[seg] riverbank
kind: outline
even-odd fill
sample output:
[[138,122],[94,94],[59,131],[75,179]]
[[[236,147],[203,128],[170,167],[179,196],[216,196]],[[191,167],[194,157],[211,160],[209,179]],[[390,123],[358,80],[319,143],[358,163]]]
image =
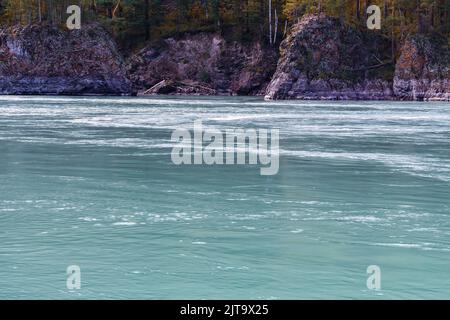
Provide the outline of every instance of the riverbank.
[[124,57],[118,49],[115,41],[101,25],[95,23],[84,26],[81,30],[65,31],[47,26],[10,27],[0,29],[0,94],[14,95],[187,95],[230,96],[234,95],[263,96],[268,100],[290,99],[307,100],[385,100],[450,101],[450,73],[448,44],[440,37],[410,36],[403,42],[398,59],[392,62],[389,56],[390,43],[381,36],[346,25],[338,19],[320,15],[305,15],[299,22],[290,28],[280,46],[267,46],[257,41],[246,43],[228,41],[219,34],[209,33],[187,34],[177,38],[168,38],[157,44],[153,43]]

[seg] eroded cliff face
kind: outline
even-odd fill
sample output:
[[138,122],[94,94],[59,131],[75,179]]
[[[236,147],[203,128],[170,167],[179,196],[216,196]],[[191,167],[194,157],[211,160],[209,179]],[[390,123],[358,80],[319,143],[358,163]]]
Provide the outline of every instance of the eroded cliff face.
[[260,42],[242,43],[225,40],[222,36],[210,33],[186,34],[180,38],[170,38],[157,45],[151,44],[129,57],[126,63],[117,48],[115,41],[100,24],[85,24],[81,30],[68,31],[46,26],[36,26],[0,28],[0,94],[127,95],[134,93],[204,95],[265,95],[267,99],[284,99],[421,100],[450,100],[450,55],[447,40],[420,36],[411,37],[403,44],[397,64],[382,63],[390,60],[390,43],[373,32],[362,32],[343,24],[337,19],[321,15],[305,15],[301,21],[293,26],[279,48],[263,46]]
[[415,36],[406,40],[401,50],[401,56],[397,62],[394,81],[394,92],[396,97],[401,100],[423,100],[428,101],[433,100],[446,101],[450,101],[450,54],[448,45],[444,39],[435,38],[431,39],[420,36]]
[[126,95],[131,94],[131,82],[127,79],[124,62],[117,49],[114,41],[102,26],[96,24],[84,25],[81,30],[65,31],[46,26],[41,26],[13,27],[0,29],[0,94],[22,94],[101,95]]
[[266,99],[374,99],[392,99],[392,86],[389,80],[385,79],[385,73],[389,74],[389,66],[382,63],[384,49],[388,44],[381,38],[374,36],[370,38],[358,31],[341,23],[338,19],[320,15],[305,15],[300,22],[294,25],[280,47],[280,57],[276,71],[266,93]]
[[170,38],[163,41],[162,46],[149,45],[130,58],[127,64],[128,73],[135,91],[142,93],[153,94],[164,93],[168,94],[239,95],[263,95],[276,66],[278,55],[276,49],[266,49],[260,43],[244,44],[226,41],[223,37],[216,34],[203,33],[194,35],[186,35],[179,39]]

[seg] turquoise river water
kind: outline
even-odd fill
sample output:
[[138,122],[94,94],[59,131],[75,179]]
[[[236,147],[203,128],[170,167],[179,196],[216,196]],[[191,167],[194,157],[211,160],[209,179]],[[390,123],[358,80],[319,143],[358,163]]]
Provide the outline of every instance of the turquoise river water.
[[[0,97],[0,299],[112,299],[351,299],[450,299],[450,103],[367,102],[265,102],[258,98],[85,98],[31,97]],[[171,160],[171,133],[179,127],[191,127],[200,118],[205,128],[280,128],[280,170],[276,176],[260,176],[258,166],[219,165],[175,166]],[[66,287],[66,267],[77,264],[81,270],[81,290],[71,290]],[[381,271],[381,291],[368,290],[367,284],[367,266],[378,265]]]

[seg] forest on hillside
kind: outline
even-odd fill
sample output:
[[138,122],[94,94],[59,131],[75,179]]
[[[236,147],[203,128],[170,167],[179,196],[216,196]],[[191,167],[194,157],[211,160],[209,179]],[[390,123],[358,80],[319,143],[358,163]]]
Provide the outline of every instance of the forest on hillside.
[[450,39],[450,0],[0,0],[0,9],[1,25],[26,24],[40,23],[63,26],[68,16],[66,10],[69,5],[76,4],[82,8],[82,22],[99,21],[110,29],[122,47],[133,48],[141,46],[148,41],[156,41],[169,36],[175,36],[188,32],[199,32],[203,31],[220,32],[226,37],[241,41],[249,41],[257,39],[268,45],[275,45],[280,42],[290,26],[306,13],[315,13],[322,12],[339,18],[343,21],[361,28],[365,28],[367,19],[366,8],[371,5],[378,5],[382,10],[382,27],[380,32],[394,43],[399,43],[407,36],[414,33],[439,34]]

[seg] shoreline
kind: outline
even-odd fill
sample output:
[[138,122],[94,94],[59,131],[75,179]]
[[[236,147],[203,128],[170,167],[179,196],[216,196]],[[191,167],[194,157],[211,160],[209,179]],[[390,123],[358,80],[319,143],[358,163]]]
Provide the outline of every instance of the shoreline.
[[337,19],[323,15],[305,15],[299,22],[293,25],[279,46],[268,47],[260,42],[243,43],[229,41],[219,34],[211,33],[185,34],[179,38],[167,38],[161,46],[149,44],[125,58],[119,50],[115,39],[99,24],[89,24],[79,31],[69,33],[47,26],[16,27],[12,29],[0,29],[0,62],[4,61],[0,69],[0,95],[82,96],[92,97],[109,96],[212,96],[219,97],[242,96],[258,96],[267,101],[299,100],[306,101],[450,101],[450,81],[446,47],[434,39],[424,36],[414,36],[404,39],[397,58],[386,56],[385,41],[374,35],[375,42],[365,38],[368,34],[344,24]]
[[173,98],[254,98],[258,98],[262,101],[266,102],[301,101],[309,102],[310,101],[316,101],[331,102],[335,101],[346,102],[400,102],[425,102],[429,103],[438,102],[450,102],[450,99],[433,98],[421,100],[413,99],[353,99],[325,98],[317,99],[313,98],[309,99],[269,99],[261,95],[197,95],[175,94],[152,94],[148,95],[140,94],[132,94],[128,95],[124,94],[116,94],[118,95],[110,94],[107,95],[103,94],[35,94],[8,94],[0,93],[0,97],[56,97],[91,98],[89,97],[96,98],[102,97],[107,98],[119,98],[117,97],[126,98],[164,98],[168,99]]

